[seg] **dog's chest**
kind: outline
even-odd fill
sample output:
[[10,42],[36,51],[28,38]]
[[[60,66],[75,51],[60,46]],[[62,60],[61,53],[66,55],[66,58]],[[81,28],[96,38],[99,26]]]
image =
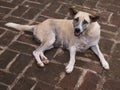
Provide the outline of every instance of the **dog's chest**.
[[83,52],[89,48],[90,47],[89,43],[90,43],[89,39],[87,37],[81,36],[82,37],[77,38],[75,42],[75,46],[76,46],[78,52]]

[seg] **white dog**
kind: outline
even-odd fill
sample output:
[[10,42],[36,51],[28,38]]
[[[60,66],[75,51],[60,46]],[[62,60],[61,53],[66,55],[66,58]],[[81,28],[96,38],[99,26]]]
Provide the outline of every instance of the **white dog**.
[[99,18],[99,16],[95,16],[85,12],[80,11],[78,12],[71,8],[70,9],[70,14],[73,18],[73,20],[57,19],[48,19],[41,23],[37,25],[22,25],[14,23],[7,23],[6,26],[14,28],[20,30],[24,30],[33,32],[34,36],[39,40],[41,41],[41,46],[40,44],[39,48],[34,51],[33,50],[33,54],[38,64],[42,67],[44,67],[44,64],[50,63],[49,62],[48,58],[44,55],[44,51],[48,50],[56,46],[68,49],[70,53],[70,60],[67,66],[66,67],[66,71],[67,73],[71,73],[73,70],[75,62],[75,57],[76,51],[78,52],[82,52],[88,49],[89,48],[91,48],[93,51],[99,58],[102,65],[105,69],[109,69],[109,65],[107,61],[105,59],[99,48],[98,41],[99,43],[100,35],[100,26],[97,22],[97,21]]

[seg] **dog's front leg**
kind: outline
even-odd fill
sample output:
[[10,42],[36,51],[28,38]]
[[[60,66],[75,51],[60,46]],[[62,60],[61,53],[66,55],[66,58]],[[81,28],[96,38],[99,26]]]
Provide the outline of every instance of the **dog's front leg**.
[[66,67],[66,71],[67,73],[71,73],[73,70],[75,62],[76,47],[74,46],[72,46],[72,48],[71,46],[69,50],[70,54],[70,60],[67,66]]
[[109,69],[109,65],[107,61],[105,59],[103,55],[100,50],[98,45],[96,45],[92,47],[91,48],[96,55],[98,56],[102,65],[105,69]]

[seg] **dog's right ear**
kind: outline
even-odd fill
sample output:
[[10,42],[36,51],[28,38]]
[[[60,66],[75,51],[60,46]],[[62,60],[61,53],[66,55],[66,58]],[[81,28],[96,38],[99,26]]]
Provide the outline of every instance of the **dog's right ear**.
[[69,12],[71,17],[73,18],[77,13],[77,11],[72,8],[69,8]]
[[89,17],[91,21],[92,22],[96,22],[100,17],[101,16],[89,16]]

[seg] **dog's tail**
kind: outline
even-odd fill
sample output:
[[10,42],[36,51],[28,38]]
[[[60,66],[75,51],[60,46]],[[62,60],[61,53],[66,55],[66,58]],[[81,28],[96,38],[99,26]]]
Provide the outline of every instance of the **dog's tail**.
[[10,23],[6,23],[5,26],[9,27],[22,31],[31,31],[32,32],[35,26],[36,25],[23,25],[15,23],[9,22]]

